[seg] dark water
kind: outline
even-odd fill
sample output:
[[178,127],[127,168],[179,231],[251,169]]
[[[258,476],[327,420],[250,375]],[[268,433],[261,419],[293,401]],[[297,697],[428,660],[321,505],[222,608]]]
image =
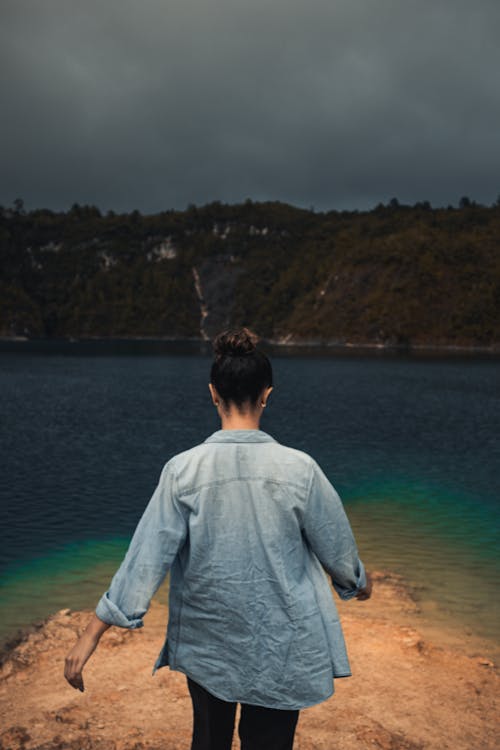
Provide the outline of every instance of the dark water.
[[[499,366],[497,361],[430,361],[407,358],[274,356],[275,387],[261,427],[281,442],[305,450],[316,458],[342,496],[353,525],[363,559],[370,566],[394,569],[416,586],[423,601],[432,604],[434,616],[462,623],[481,635],[495,636],[499,628],[500,516]],[[0,638],[60,607],[94,606],[118,564],[138,520],[155,487],[163,464],[174,454],[201,441],[219,427],[207,387],[210,358],[193,347],[156,355],[120,353],[96,356],[75,345],[69,354],[41,346],[37,353],[9,351],[0,354],[1,539],[0,548]]]

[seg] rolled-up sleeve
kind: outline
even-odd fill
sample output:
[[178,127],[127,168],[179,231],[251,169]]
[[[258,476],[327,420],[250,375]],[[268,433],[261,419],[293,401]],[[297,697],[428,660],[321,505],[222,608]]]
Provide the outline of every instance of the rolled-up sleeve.
[[187,521],[178,502],[176,495],[176,480],[172,463],[168,462],[163,469],[157,486],[137,526],[124,559],[112,580],[109,588],[99,600],[95,612],[99,619],[111,625],[132,629],[142,627],[143,617],[147,611],[152,597],[163,581],[177,553],[184,543],[187,535]]
[[315,461],[313,461],[311,482],[303,520],[303,532],[310,547],[330,576],[334,587],[340,598],[346,600],[353,597],[366,586],[366,576],[364,566],[359,557],[357,548],[350,524],[339,496],[333,486]]

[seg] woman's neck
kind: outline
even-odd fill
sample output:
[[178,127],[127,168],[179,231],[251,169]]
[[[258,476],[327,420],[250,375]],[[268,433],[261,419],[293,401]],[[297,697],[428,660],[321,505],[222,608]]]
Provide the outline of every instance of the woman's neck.
[[252,412],[244,413],[233,409],[228,412],[223,412],[220,414],[221,420],[221,430],[246,430],[259,429],[260,419],[260,413]]

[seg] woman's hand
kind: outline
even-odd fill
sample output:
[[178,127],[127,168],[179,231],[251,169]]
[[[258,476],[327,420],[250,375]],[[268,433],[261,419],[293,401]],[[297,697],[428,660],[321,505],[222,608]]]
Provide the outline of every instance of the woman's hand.
[[369,599],[371,595],[372,591],[372,579],[369,573],[366,571],[366,586],[357,593],[356,597],[358,600],[363,601]]
[[84,688],[82,673],[83,668],[97,646],[101,636],[110,626],[102,621],[94,614],[92,619],[88,626],[75,645],[68,654],[65,660],[64,676],[71,686],[83,692]]
[[76,689],[84,692],[84,684],[82,675],[82,671],[84,666],[95,649],[97,645],[98,641],[92,638],[86,633],[84,633],[73,648],[66,657],[65,662],[64,675],[69,684]]

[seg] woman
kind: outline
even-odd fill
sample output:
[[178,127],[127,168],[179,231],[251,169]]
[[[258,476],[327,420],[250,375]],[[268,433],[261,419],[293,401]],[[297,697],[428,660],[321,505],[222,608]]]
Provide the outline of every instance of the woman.
[[230,750],[237,702],[241,704],[239,728],[242,750],[291,750],[300,709],[321,702],[333,693],[333,678],[351,675],[342,632],[324,567],[341,599],[369,599],[372,585],[359,558],[352,532],[338,495],[315,461],[306,453],[281,445],[258,426],[273,387],[271,363],[256,346],[256,337],[247,329],[219,333],[214,342],[215,357],[211,370],[210,394],[221,420],[221,428],[200,444],[175,456],[165,464],[158,485],[138,525],[124,559],[87,628],[65,661],[65,677],[72,686],[83,691],[82,669],[109,625],[130,628],[140,627],[153,595],[170,569],[169,618],[167,637],[152,672],[164,666],[185,673],[193,703],[194,723],[192,750]]

